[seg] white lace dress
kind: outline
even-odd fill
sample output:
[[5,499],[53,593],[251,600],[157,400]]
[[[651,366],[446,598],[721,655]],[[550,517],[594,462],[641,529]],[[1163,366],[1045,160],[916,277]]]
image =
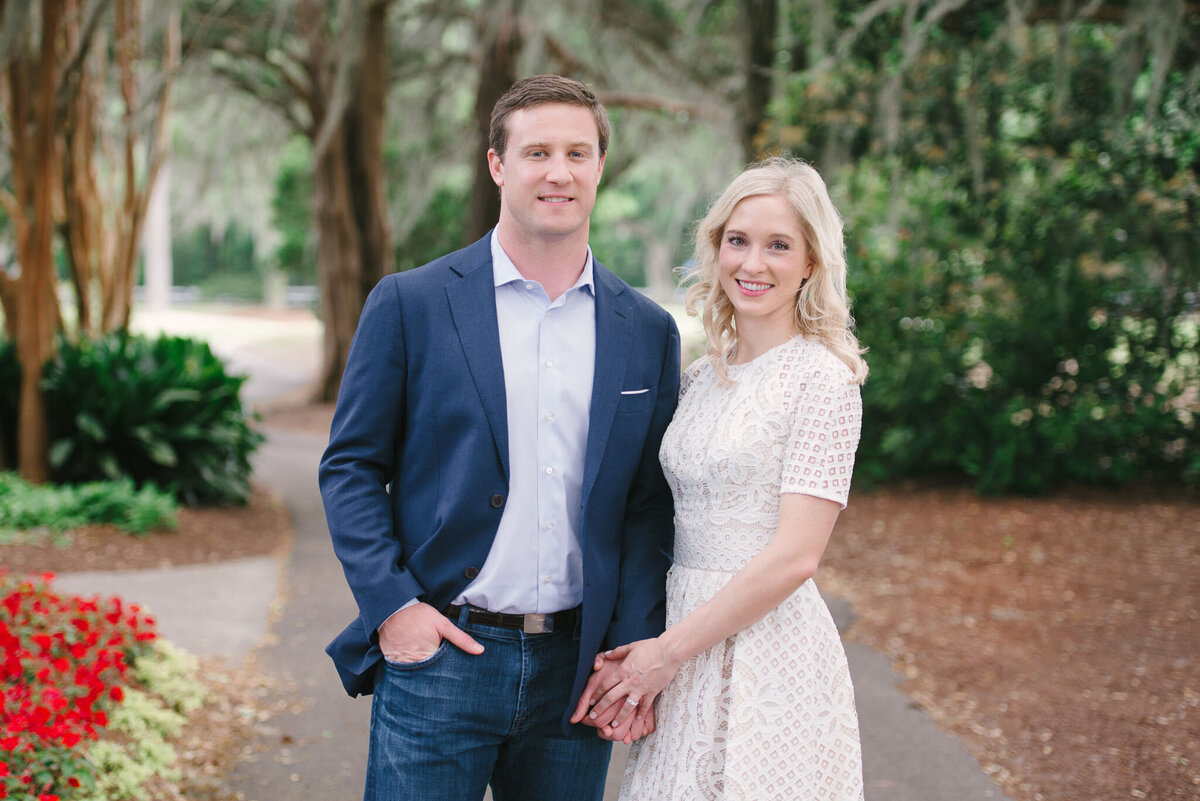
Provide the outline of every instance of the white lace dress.
[[[656,702],[657,731],[633,746],[619,797],[624,801],[684,801],[718,799],[726,801],[857,801],[864,796],[857,715],[844,650],[831,615],[811,579],[761,620],[685,663]],[[848,368],[824,346],[799,336],[747,363],[728,367],[733,384],[721,385],[706,358],[685,370],[678,409],[665,435],[660,455],[675,501],[675,561],[667,579],[667,624],[672,625],[710,598],[772,538],[777,526],[780,493],[795,492],[846,503],[861,423],[861,396]]]

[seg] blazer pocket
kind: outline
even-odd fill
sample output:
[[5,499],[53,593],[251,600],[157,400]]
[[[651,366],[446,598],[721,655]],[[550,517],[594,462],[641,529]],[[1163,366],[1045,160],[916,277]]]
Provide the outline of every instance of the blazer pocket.
[[617,408],[617,414],[634,413],[644,411],[653,408],[657,399],[657,387],[635,388],[621,391]]

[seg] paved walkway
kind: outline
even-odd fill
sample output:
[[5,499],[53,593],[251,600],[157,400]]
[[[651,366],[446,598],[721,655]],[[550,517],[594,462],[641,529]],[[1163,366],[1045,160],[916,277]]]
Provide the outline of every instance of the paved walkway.
[[[258,759],[238,765],[228,780],[249,801],[357,801],[361,798],[370,700],[345,697],[323,646],[356,612],[330,544],[316,484],[316,467],[325,436],[267,428],[268,441],[256,457],[256,478],[282,496],[296,527],[294,547],[286,557],[235,560],[224,564],[159,570],[62,575],[57,587],[82,594],[119,594],[154,611],[166,637],[199,655],[220,656],[237,665],[253,651],[257,667],[275,678],[285,709],[267,722]],[[847,647],[862,731],[867,801],[969,801],[1006,798],[960,741],[943,731],[896,689],[899,679],[884,656],[852,641]],[[270,364],[287,381],[258,380],[256,397],[268,398],[271,385],[293,390],[299,373],[281,370],[277,352],[265,357],[261,348],[222,343],[221,351],[234,352],[241,365]],[[606,800],[615,799],[626,749],[615,750]],[[852,625],[853,614],[844,602],[829,600],[840,629]]]

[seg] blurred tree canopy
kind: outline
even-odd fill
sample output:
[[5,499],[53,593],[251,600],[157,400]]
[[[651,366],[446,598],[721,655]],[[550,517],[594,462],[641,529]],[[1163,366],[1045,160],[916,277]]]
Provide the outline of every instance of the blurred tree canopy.
[[[870,481],[921,475],[967,475],[986,491],[1037,491],[1069,481],[1112,483],[1151,478],[1200,484],[1198,321],[1197,175],[1200,146],[1200,2],[1192,0],[730,0],[443,0],[180,0],[181,68],[172,71],[161,23],[145,24],[137,64],[141,81],[175,78],[173,132],[178,217],[219,232],[234,220],[257,239],[256,256],[295,279],[320,284],[327,343],[319,397],[333,397],[365,293],[387,270],[412,268],[484,233],[494,222],[498,195],[484,167],[486,119],[497,96],[517,77],[543,72],[572,75],[592,85],[611,112],[615,133],[591,232],[598,258],[663,301],[675,295],[675,267],[690,256],[691,224],[728,179],[756,156],[787,150],[821,169],[846,219],[853,307],[871,367],[858,475]],[[8,101],[0,125],[7,162],[0,166],[1,297],[22,258],[22,215],[35,205],[17,168],[18,119],[33,119],[32,103],[16,109]],[[0,0],[0,64],[37,63],[36,38],[48,9]],[[111,31],[116,0],[76,1],[65,17]],[[141,141],[153,142],[154,104],[145,104]],[[68,75],[69,52],[49,72]],[[112,71],[106,96],[121,97]],[[63,238],[38,246],[66,252]],[[139,5],[141,20],[162,19]],[[0,93],[16,97],[11,76]]]

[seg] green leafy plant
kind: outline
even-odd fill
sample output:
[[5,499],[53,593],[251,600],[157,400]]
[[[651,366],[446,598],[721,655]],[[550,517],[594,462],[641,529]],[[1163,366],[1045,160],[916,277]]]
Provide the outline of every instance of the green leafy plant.
[[[165,335],[154,339],[115,332],[95,340],[60,343],[57,355],[44,369],[42,386],[47,405],[52,479],[63,484],[129,478],[139,487],[150,483],[165,488],[187,504],[243,503],[249,494],[250,455],[263,441],[238,397],[244,377],[228,374],[223,363],[204,342]],[[0,397],[17,392],[17,386],[0,384]],[[0,415],[7,408],[0,399]],[[9,422],[0,418],[0,428]]]
[[141,535],[160,529],[174,529],[177,525],[177,505],[173,496],[148,483],[137,489],[130,479],[102,482],[90,482],[78,485],[32,485],[11,472],[0,472],[0,533],[6,530],[44,529],[53,532],[62,532],[87,524],[109,523],[132,534]]

